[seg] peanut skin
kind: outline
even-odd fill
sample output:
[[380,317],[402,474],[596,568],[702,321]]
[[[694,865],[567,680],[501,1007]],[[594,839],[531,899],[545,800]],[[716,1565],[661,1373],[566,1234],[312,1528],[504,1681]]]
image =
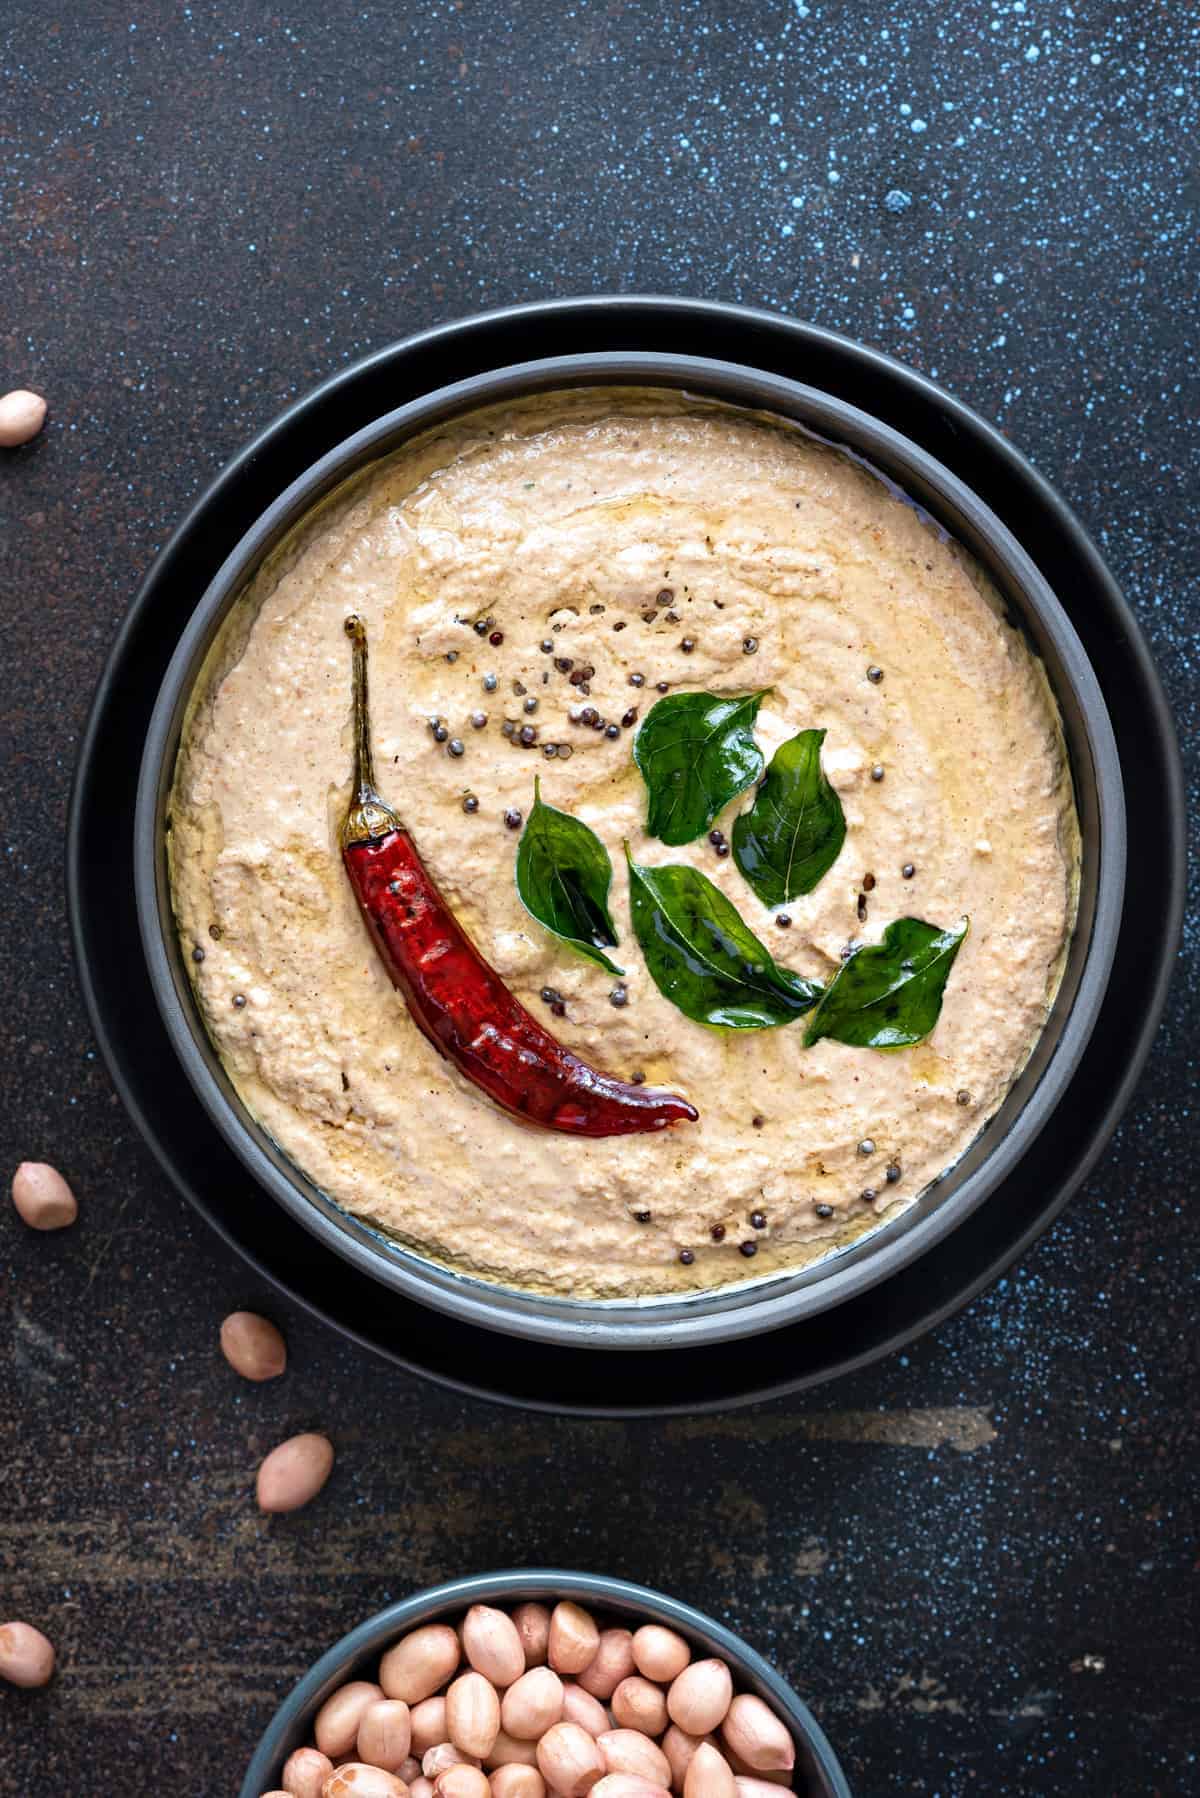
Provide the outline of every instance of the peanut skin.
[[343,1762],[326,1782],[322,1794],[322,1798],[409,1798],[408,1788],[395,1775],[363,1763]]
[[41,431],[46,417],[47,405],[43,397],[28,390],[17,389],[6,393],[0,400],[0,447],[11,448],[20,446],[28,442]]
[[457,1632],[445,1625],[435,1624],[421,1627],[405,1636],[384,1654],[380,1667],[380,1682],[387,1697],[402,1699],[412,1707],[437,1692],[456,1670],[461,1655]]
[[303,1507],[319,1493],[328,1479],[333,1467],[334,1449],[325,1435],[306,1433],[292,1437],[270,1452],[259,1467],[256,1484],[258,1508],[267,1513],[286,1513]]
[[684,1798],[736,1798],[734,1776],[728,1763],[718,1749],[709,1743],[701,1741],[692,1757],[686,1773],[683,1790]]
[[512,1763],[497,1767],[490,1777],[490,1783],[492,1798],[546,1798],[546,1789],[544,1780],[536,1767]]
[[359,1760],[377,1766],[386,1771],[402,1775],[402,1769],[408,1760],[411,1743],[411,1714],[405,1701],[381,1698],[368,1706],[359,1718],[355,1751]]
[[22,1162],[13,1177],[11,1192],[14,1206],[26,1225],[38,1231],[54,1231],[74,1224],[78,1214],[78,1204],[70,1187],[61,1174],[49,1164],[34,1162]]
[[662,1749],[646,1735],[636,1731],[617,1729],[601,1735],[597,1740],[608,1774],[624,1774],[654,1785],[670,1787],[671,1781],[670,1765]]
[[315,1742],[319,1751],[334,1761],[350,1754],[354,1747],[361,1719],[370,1706],[382,1699],[383,1693],[377,1683],[365,1681],[352,1681],[337,1689],[318,1710],[314,1727]]
[[478,1768],[461,1762],[445,1771],[435,1780],[434,1789],[437,1798],[492,1798],[487,1775]]
[[634,1661],[638,1671],[647,1678],[667,1685],[676,1678],[691,1661],[691,1652],[687,1642],[674,1631],[658,1625],[645,1625],[634,1633],[632,1645]]
[[43,1686],[51,1679],[55,1666],[55,1650],[48,1638],[34,1626],[21,1621],[12,1621],[0,1625],[0,1677],[21,1688],[31,1689]]
[[727,1665],[714,1657],[690,1664],[673,1682],[667,1694],[667,1707],[671,1720],[689,1734],[703,1735],[717,1728],[724,1719],[732,1698],[732,1681]]
[[[411,1753],[419,1758],[430,1748],[448,1739],[445,1699],[442,1695],[425,1699],[412,1706],[410,1713],[411,1735]],[[381,1667],[381,1682],[386,1692],[387,1684]]]
[[535,1667],[546,1663],[548,1652],[550,1613],[546,1606],[533,1602],[527,1602],[518,1606],[513,1615],[513,1621],[522,1643],[527,1668]]
[[223,1320],[220,1331],[220,1346],[227,1363],[242,1377],[256,1383],[281,1376],[286,1368],[287,1354],[283,1336],[273,1323],[257,1314],[246,1311],[231,1313]]
[[435,1782],[441,1774],[456,1766],[463,1765],[477,1766],[478,1762],[475,1758],[468,1755],[453,1743],[446,1741],[426,1751],[422,1759],[422,1773],[424,1777]]
[[563,1601],[555,1607],[550,1619],[548,1649],[549,1665],[559,1674],[577,1675],[591,1663],[599,1645],[599,1630],[589,1613],[571,1601]]
[[600,1701],[607,1701],[621,1681],[635,1673],[631,1631],[621,1628],[614,1628],[601,1631],[595,1654],[590,1662],[577,1676],[579,1684],[589,1693]]
[[461,1629],[463,1651],[470,1665],[496,1688],[503,1689],[512,1685],[525,1671],[525,1654],[520,1635],[512,1619],[503,1611],[484,1605],[474,1605],[468,1612]]
[[578,1724],[594,1737],[598,1737],[611,1727],[610,1719],[603,1705],[574,1682],[568,1681],[563,1683],[563,1720]]
[[562,1722],[553,1726],[537,1744],[538,1767],[547,1785],[564,1798],[583,1798],[590,1789],[604,1774],[604,1762],[594,1738],[578,1724]]
[[710,1737],[697,1737],[691,1735],[672,1723],[662,1736],[661,1747],[670,1765],[672,1785],[681,1792],[692,1756],[702,1741],[711,1741]]
[[484,1757],[485,1765],[490,1771],[506,1765],[525,1765],[536,1768],[536,1743],[532,1740],[519,1739],[509,1735],[502,1727],[488,1755]]
[[603,1778],[591,1789],[597,1798],[671,1798],[670,1789],[637,1776],[623,1773],[610,1773]]
[[324,1785],[334,1770],[332,1760],[315,1748],[305,1746],[290,1755],[283,1769],[282,1786],[291,1798],[321,1798]]
[[795,1765],[795,1749],[790,1734],[776,1714],[759,1698],[751,1694],[739,1694],[732,1699],[721,1730],[725,1745],[734,1757],[756,1773],[777,1771],[790,1772]]
[[508,1735],[523,1740],[536,1740],[563,1716],[563,1683],[549,1667],[537,1667],[523,1674],[504,1694],[501,1704],[501,1725]]
[[446,1694],[446,1717],[448,1738],[466,1754],[480,1759],[491,1751],[500,1728],[501,1717],[499,1697],[493,1685],[481,1674],[473,1670],[458,1677],[450,1686]]
[[622,1680],[612,1695],[611,1706],[614,1719],[619,1727],[636,1730],[653,1737],[659,1736],[667,1726],[668,1720],[667,1698],[660,1687],[639,1675],[635,1675]]

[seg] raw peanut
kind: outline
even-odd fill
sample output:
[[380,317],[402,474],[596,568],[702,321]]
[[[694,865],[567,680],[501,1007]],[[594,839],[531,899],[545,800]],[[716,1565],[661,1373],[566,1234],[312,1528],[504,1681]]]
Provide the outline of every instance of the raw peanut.
[[645,1625],[637,1630],[633,1637],[633,1658],[638,1671],[649,1679],[665,1684],[674,1680],[691,1661],[691,1652],[687,1642],[675,1632],[660,1625]]
[[642,1732],[625,1729],[617,1729],[601,1735],[597,1740],[608,1774],[627,1774],[654,1785],[669,1787],[671,1783],[671,1768],[666,1756],[658,1745]]
[[[445,1697],[436,1695],[412,1706],[410,1713],[412,1753],[419,1758],[430,1748],[448,1739],[446,1720]],[[381,1667],[381,1681],[386,1689],[385,1669]]]
[[383,1697],[380,1687],[372,1682],[353,1681],[337,1689],[318,1710],[314,1727],[314,1738],[318,1750],[333,1761],[350,1754],[354,1747],[360,1720],[368,1708]]
[[265,1318],[249,1311],[239,1311],[229,1315],[223,1320],[220,1331],[220,1347],[225,1358],[234,1371],[248,1380],[259,1382],[280,1376],[286,1369],[287,1353],[283,1337],[275,1325]]
[[613,1693],[610,1703],[615,1722],[620,1728],[637,1730],[652,1737],[658,1737],[668,1725],[667,1699],[661,1688],[641,1676],[633,1675],[621,1681]]
[[410,1798],[408,1788],[394,1775],[384,1770],[359,1762],[343,1762],[325,1783],[321,1798]]
[[312,1747],[305,1747],[297,1750],[289,1757],[283,1768],[282,1783],[284,1790],[294,1798],[321,1798],[323,1786],[334,1770],[332,1762],[329,1757]]
[[421,1627],[405,1636],[384,1654],[380,1667],[380,1682],[387,1697],[402,1699],[412,1706],[434,1694],[451,1676],[459,1665],[460,1649],[457,1634],[448,1625],[434,1624]]
[[703,1735],[717,1728],[728,1710],[732,1695],[732,1681],[727,1665],[715,1657],[690,1664],[672,1683],[667,1694],[667,1707],[671,1720],[690,1734]]
[[794,1798],[794,1794],[787,1788],[768,1779],[743,1776],[735,1774],[735,1786],[737,1790],[738,1798]]
[[545,1798],[546,1790],[544,1780],[536,1767],[516,1764],[507,1764],[498,1768],[492,1773],[490,1781],[492,1798]]
[[537,1667],[525,1673],[505,1692],[501,1704],[501,1725],[507,1734],[522,1740],[534,1740],[562,1718],[563,1710],[563,1683],[549,1667]]
[[420,1774],[416,1779],[410,1782],[410,1798],[433,1798],[434,1786],[433,1782]]
[[501,1728],[490,1752],[484,1759],[486,1768],[497,1769],[506,1765],[525,1765],[536,1768],[536,1746],[535,1741],[515,1738]]
[[12,1182],[12,1199],[17,1212],[29,1227],[42,1231],[56,1230],[74,1224],[78,1214],[78,1204],[71,1189],[61,1174],[49,1164],[24,1161],[17,1169]]
[[513,1614],[513,1621],[522,1642],[527,1669],[545,1664],[548,1652],[550,1613],[544,1605],[533,1602],[526,1602],[517,1607]]
[[624,1773],[609,1773],[591,1789],[600,1798],[672,1798],[668,1788],[635,1775]]
[[684,1798],[736,1798],[734,1776],[726,1760],[716,1747],[707,1742],[701,1742],[692,1757],[684,1780]]
[[435,1798],[491,1798],[490,1786],[486,1774],[477,1767],[460,1763],[440,1774],[434,1784]]
[[293,1437],[279,1445],[264,1459],[258,1470],[256,1487],[259,1509],[269,1513],[290,1512],[305,1505],[319,1493],[333,1469],[334,1449],[325,1435],[305,1433]]
[[561,1722],[551,1727],[537,1744],[537,1765],[548,1786],[566,1798],[582,1798],[604,1774],[604,1763],[594,1737],[577,1723]]
[[759,1698],[750,1694],[739,1694],[732,1699],[721,1730],[726,1745],[733,1755],[755,1772],[774,1771],[789,1771],[795,1766],[795,1749],[790,1734],[776,1714]]
[[398,1768],[394,1769],[402,1780],[411,1787],[414,1781],[422,1776],[420,1759],[410,1753]]
[[548,1643],[548,1658],[550,1666],[558,1673],[576,1675],[589,1665],[597,1650],[599,1642],[599,1631],[592,1617],[579,1606],[569,1601],[559,1602],[551,1614]]
[[612,1628],[601,1631],[595,1656],[578,1676],[578,1683],[593,1696],[602,1701],[607,1701],[621,1680],[635,1673],[631,1631],[621,1628]]
[[563,1720],[578,1724],[595,1738],[612,1728],[612,1721],[603,1705],[575,1683],[568,1681],[563,1684]]
[[410,1758],[411,1736],[411,1714],[405,1701],[380,1698],[363,1712],[358,1723],[356,1753],[359,1759],[389,1772],[398,1773],[403,1778],[403,1768]]
[[677,1791],[681,1791],[686,1777],[686,1773],[692,1757],[703,1740],[711,1742],[711,1738],[692,1736],[673,1723],[662,1737],[661,1746],[671,1768],[671,1782]]
[[43,1686],[50,1680],[55,1668],[55,1650],[49,1639],[39,1630],[26,1622],[12,1621],[0,1626],[0,1677],[19,1687],[32,1688]]
[[468,1612],[461,1629],[463,1650],[470,1665],[496,1687],[502,1689],[512,1685],[525,1671],[525,1652],[516,1626],[505,1612],[489,1606],[475,1605]]
[[25,444],[39,433],[44,423],[47,407],[44,397],[27,390],[8,391],[0,400],[0,447],[11,448]]
[[446,1693],[447,1737],[468,1756],[481,1757],[490,1752],[500,1728],[500,1700],[495,1688],[482,1674],[472,1671],[462,1675],[451,1684]]
[[422,1773],[424,1777],[435,1782],[439,1776],[453,1766],[463,1765],[478,1766],[478,1760],[462,1751],[453,1743],[446,1741],[428,1749],[422,1758]]

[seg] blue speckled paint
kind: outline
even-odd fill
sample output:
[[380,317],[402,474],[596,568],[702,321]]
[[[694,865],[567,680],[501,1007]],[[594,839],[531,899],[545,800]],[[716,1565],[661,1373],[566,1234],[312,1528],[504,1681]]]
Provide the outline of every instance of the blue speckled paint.
[[[1074,1795],[1197,1792],[1194,1168],[1197,909],[1156,1055],[1110,1153],[1064,1218],[1011,1278],[915,1350],[817,1397],[696,1424],[560,1424],[504,1416],[394,1377],[292,1318],[293,1369],[277,1387],[238,1389],[214,1352],[218,1317],[264,1295],[166,1188],[118,1109],[88,1040],[69,970],[59,889],[59,821],[87,696],[134,583],[184,507],[245,437],[320,376],[397,335],[478,307],[577,290],[655,290],[732,298],[804,315],[902,355],[1001,424],[1077,507],[1123,581],[1161,662],[1197,787],[1197,109],[1200,15],[1193,4],[834,5],[832,0],[575,0],[575,4],[152,4],[62,9],[9,0],[0,17],[0,383],[45,389],[52,419],[39,443],[0,464],[0,575],[6,604],[1,779],[7,943],[0,1014],[6,1166],[27,1154],[59,1160],[80,1186],[84,1220],[67,1239],[36,1239],[1,1221],[9,1370],[1,1385],[0,1608],[43,1620],[60,1645],[64,1674],[48,1694],[5,1697],[4,1766],[13,1791],[141,1784],[225,1792],[278,1694],[341,1629],[417,1582],[523,1558],[610,1569],[691,1597],[774,1655],[820,1713],[862,1794]],[[254,1461],[284,1432],[330,1426],[340,1454],[331,1489],[311,1513],[263,1524],[248,1502]]]

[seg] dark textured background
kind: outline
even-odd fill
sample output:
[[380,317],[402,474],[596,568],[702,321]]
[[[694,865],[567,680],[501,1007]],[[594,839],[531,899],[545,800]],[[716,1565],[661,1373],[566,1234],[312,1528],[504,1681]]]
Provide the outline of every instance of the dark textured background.
[[[1195,5],[678,0],[508,4],[94,4],[65,10],[11,0],[0,6],[0,383],[45,390],[52,421],[35,446],[0,461],[4,906],[0,1031],[3,1165],[45,1156],[68,1171],[83,1201],[79,1228],[49,1239],[0,1216],[5,1316],[0,1408],[0,1613],[38,1620],[59,1644],[61,1677],[45,1694],[0,1693],[0,1792],[229,1794],[272,1704],[319,1648],[384,1599],[453,1572],[547,1559],[639,1577],[714,1610],[779,1661],[820,1713],[860,1794],[1197,1793],[1195,1230],[1194,965],[1181,970],[1155,1054],[1118,1139],[1069,1212],[1012,1277],[910,1353],[821,1394],[720,1420],[629,1425],[521,1419],[396,1375],[275,1302],[184,1207],[132,1133],[92,1047],[70,967],[59,866],[73,752],[104,655],[136,583],[175,519],[235,448],[293,396],[346,361],[411,330],[485,305],[584,290],[654,290],[742,299],[837,327],[925,368],[1013,435],[1076,506],[1107,552],[1156,649],[1187,746],[1196,732],[1196,105],[1200,18]],[[279,1437],[306,1425],[329,1428],[340,1452],[332,1484],[308,1512],[267,1523],[251,1503],[256,1459]],[[290,1329],[290,1374],[262,1390],[237,1383],[215,1349],[220,1316],[259,1303]]]

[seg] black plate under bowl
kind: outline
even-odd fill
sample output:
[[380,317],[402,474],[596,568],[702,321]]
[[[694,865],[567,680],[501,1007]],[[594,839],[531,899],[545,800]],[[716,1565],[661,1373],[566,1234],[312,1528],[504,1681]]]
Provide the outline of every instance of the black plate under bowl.
[[[998,1275],[1051,1220],[1094,1163],[1132,1090],[1160,1015],[1180,928],[1183,872],[1183,788],[1171,721],[1146,647],[1117,587],[1073,515],[1025,461],[988,426],[929,382],[881,355],[816,328],[715,303],[595,298],[518,308],[450,325],[386,349],[334,378],[290,409],[226,468],[160,555],[131,608],[100,684],[81,750],[68,830],[68,898],[80,976],[96,1036],[127,1107],[169,1175],[221,1234],[267,1277],[335,1326],[411,1370],[485,1396],[544,1409],[604,1414],[720,1408],[817,1383],[886,1354],[957,1309]],[[622,1356],[621,1391],[638,1393],[637,1405],[612,1403],[612,1358],[587,1348],[553,1350],[476,1329],[400,1299],[347,1266],[331,1280],[328,1254],[251,1181],[204,1113],[169,1046],[151,991],[139,940],[131,878],[133,801],[145,733],[160,681],[194,605],[235,543],[284,487],[326,451],[366,423],[436,385],[533,356],[644,348],[732,358],[807,381],[893,424],[955,470],[1008,525],[1061,597],[1096,671],[1116,734],[1129,809],[1129,877],[1116,963],[1099,1024],[1054,1122],[993,1197],[920,1261],[837,1310],[772,1332],[770,1357],[748,1342]]]

